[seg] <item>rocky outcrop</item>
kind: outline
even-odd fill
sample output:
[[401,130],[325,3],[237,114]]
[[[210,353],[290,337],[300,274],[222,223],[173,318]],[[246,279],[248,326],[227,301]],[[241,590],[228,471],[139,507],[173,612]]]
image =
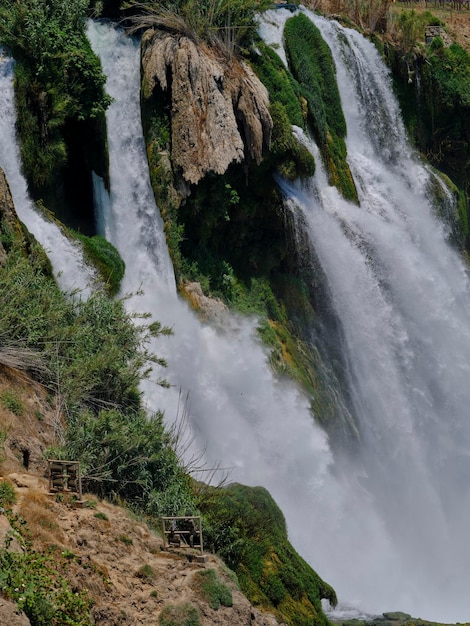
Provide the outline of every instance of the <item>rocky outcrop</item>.
[[272,121],[269,111],[269,97],[266,89],[246,63],[233,58],[229,61],[212,48],[203,43],[196,43],[187,36],[149,29],[144,36],[142,60],[145,89],[149,96],[157,85],[171,99],[171,128],[172,162],[175,171],[186,184],[196,184],[208,173],[223,174],[231,163],[241,163],[245,161],[260,163],[263,151],[269,147],[272,127]]

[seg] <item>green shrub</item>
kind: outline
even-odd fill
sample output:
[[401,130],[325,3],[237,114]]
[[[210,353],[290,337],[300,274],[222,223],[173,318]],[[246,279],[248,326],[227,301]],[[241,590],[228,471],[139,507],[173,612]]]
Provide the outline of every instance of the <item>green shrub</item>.
[[136,573],[136,576],[147,582],[150,582],[154,580],[156,576],[156,574],[153,568],[148,564],[145,564],[140,567]]
[[198,592],[203,599],[209,604],[212,609],[216,610],[221,606],[231,607],[233,603],[231,590],[224,582],[219,579],[215,570],[211,569],[207,569],[196,572],[192,582],[193,589]]
[[4,479],[0,479],[0,507],[4,509],[10,508],[16,501],[16,493],[12,484],[8,481]]
[[24,405],[21,399],[13,391],[7,390],[3,390],[0,395],[0,402],[4,408],[9,410],[18,416],[22,416],[24,412]]
[[98,512],[94,514],[94,517],[101,520],[105,521],[109,521],[109,520],[108,516],[104,513],[102,512]]
[[197,608],[189,603],[182,603],[184,604],[171,605],[167,605],[160,614],[159,619],[159,626],[202,626]]
[[75,626],[90,626],[94,623],[90,616],[91,602],[85,591],[73,592],[68,581],[57,572],[57,555],[36,553],[26,545],[23,552],[11,552],[4,548],[0,550],[0,589],[3,595],[16,602],[20,611],[24,611],[33,626],[61,626],[68,624]]
[[103,115],[111,100],[104,90],[105,77],[102,73],[99,60],[93,52],[85,34],[85,18],[89,0],[51,0],[47,2],[36,0],[3,0],[0,6],[0,42],[10,48],[17,62],[15,91],[18,116],[17,125],[19,132],[22,160],[26,176],[36,190],[52,184],[57,174],[65,165],[67,158],[67,148],[64,136],[64,127],[69,120],[76,122],[88,121]]

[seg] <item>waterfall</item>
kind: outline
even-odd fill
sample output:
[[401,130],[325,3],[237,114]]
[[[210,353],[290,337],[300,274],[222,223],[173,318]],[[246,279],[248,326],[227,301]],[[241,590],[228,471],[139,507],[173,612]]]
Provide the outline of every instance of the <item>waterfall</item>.
[[[305,11],[332,50],[340,93],[347,124],[348,161],[359,193],[360,207],[344,201],[328,184],[316,147],[309,144],[319,166],[315,178],[302,186],[283,185],[293,212],[299,211],[328,282],[334,310],[341,323],[343,347],[355,417],[361,431],[361,487],[367,491],[393,550],[389,557],[380,545],[376,557],[383,567],[376,581],[364,574],[371,596],[388,586],[390,602],[415,615],[439,621],[467,621],[470,613],[469,583],[470,555],[466,524],[470,510],[466,479],[470,470],[470,423],[468,419],[470,359],[470,299],[468,269],[456,250],[448,242],[448,228],[436,218],[430,193],[430,174],[411,152],[392,89],[389,74],[372,44],[355,31]],[[288,15],[271,15],[262,30],[269,42],[280,43],[283,23]],[[337,582],[337,590],[352,588],[347,580]],[[362,601],[367,601],[365,595],[358,589]],[[335,573],[328,579],[335,585]]]
[[77,292],[86,297],[97,278],[95,271],[87,265],[84,260],[81,246],[77,243],[73,243],[54,222],[45,218],[35,207],[29,196],[26,182],[21,172],[21,163],[19,149],[16,136],[16,115],[14,101],[13,79],[14,75],[14,60],[4,55],[0,49],[0,161],[0,166],[5,172],[11,191],[16,211],[19,217],[29,230],[43,246],[52,264],[55,277],[63,290],[69,292]]
[[[150,409],[164,408],[169,423],[177,416],[179,389],[190,393],[189,414],[194,449],[203,449],[209,465],[218,460],[232,469],[231,480],[267,487],[285,513],[291,541],[316,570],[336,588],[341,602],[374,613],[396,609],[436,621],[467,621],[470,611],[467,587],[470,557],[464,522],[470,512],[466,484],[469,473],[469,429],[466,418],[470,341],[467,318],[470,305],[467,271],[457,252],[448,245],[448,233],[436,217],[427,193],[429,174],[410,151],[386,70],[372,45],[354,32],[307,13],[321,29],[335,56],[340,90],[347,119],[349,162],[359,191],[361,207],[345,202],[328,183],[317,154],[317,176],[304,186],[284,185],[292,210],[299,213],[327,279],[333,307],[341,325],[346,377],[361,437],[361,459],[333,456],[325,433],[312,422],[307,401],[294,386],[276,381],[254,332],[256,321],[227,316],[221,329],[201,323],[178,296],[163,234],[161,219],[150,190],[140,119],[138,43],[110,23],[89,22],[88,35],[107,76],[107,89],[114,100],[108,112],[111,188],[109,195],[97,177],[95,188],[100,228],[120,252],[127,266],[122,293],[144,292],[126,300],[131,310],[147,311],[174,330],[174,337],[158,339],[154,350],[168,360],[169,391],[147,383],[144,392]],[[268,15],[269,29],[281,40],[279,24],[291,13],[280,11]]]
[[[168,391],[149,383],[143,388],[150,409],[165,409],[166,418],[170,424],[178,413],[179,389],[189,393],[189,414],[195,453],[204,449],[208,467],[219,461],[231,469],[230,480],[267,487],[286,516],[290,537],[303,555],[310,555],[310,562],[328,580],[322,565],[329,563],[331,571],[343,569],[343,557],[352,542],[351,552],[357,559],[367,552],[368,544],[382,534],[381,523],[363,502],[358,504],[356,494],[333,474],[333,461],[326,434],[313,423],[308,402],[293,385],[279,382],[269,369],[267,356],[255,335],[256,320],[242,319],[227,315],[223,328],[215,328],[200,321],[177,295],[164,239],[152,225],[162,223],[151,194],[141,190],[149,182],[140,122],[138,43],[109,23],[89,22],[88,33],[93,49],[99,54],[107,80],[107,90],[114,99],[107,116],[109,138],[111,187],[109,196],[96,177],[98,221],[111,241],[119,250],[126,264],[123,293],[134,293],[142,287],[143,294],[126,300],[132,311],[147,311],[175,331],[172,337],[162,337],[156,342],[155,351],[168,361],[167,379],[172,386]],[[342,529],[343,522],[351,519],[348,535]],[[358,514],[351,518],[352,509]]]

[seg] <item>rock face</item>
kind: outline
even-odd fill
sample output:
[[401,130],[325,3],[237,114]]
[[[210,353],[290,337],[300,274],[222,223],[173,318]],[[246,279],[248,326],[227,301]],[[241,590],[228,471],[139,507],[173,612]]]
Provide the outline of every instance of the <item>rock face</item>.
[[263,150],[269,148],[272,126],[272,121],[269,111],[269,97],[266,89],[246,63],[234,59],[228,60],[203,43],[196,43],[188,37],[155,30],[148,30],[143,39],[142,64],[146,89],[150,94],[157,84],[163,92],[167,92],[171,100],[171,121],[172,160],[175,171],[186,184],[196,184],[208,173],[223,174],[231,163],[241,163],[245,161],[261,162]]

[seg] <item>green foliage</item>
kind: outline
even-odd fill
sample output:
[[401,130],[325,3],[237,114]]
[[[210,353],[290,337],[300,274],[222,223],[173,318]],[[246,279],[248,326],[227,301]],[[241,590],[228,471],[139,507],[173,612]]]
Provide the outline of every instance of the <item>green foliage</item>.
[[165,606],[161,612],[159,618],[159,626],[201,626],[201,623],[199,613],[196,607],[189,603],[181,603],[183,604],[169,605]]
[[136,574],[137,577],[140,578],[145,581],[150,582],[154,580],[156,576],[156,574],[154,570],[150,565],[146,564],[143,564],[138,570]]
[[108,516],[104,513],[102,512],[98,512],[94,514],[94,517],[101,520],[105,521],[109,521],[109,520]]
[[138,324],[126,313],[123,300],[112,301],[103,293],[95,293],[87,300],[65,298],[52,280],[33,264],[18,250],[11,253],[0,273],[0,335],[38,352],[49,369],[49,383],[59,385],[57,391],[61,394],[71,410],[75,407],[84,405],[95,407],[111,402],[113,406],[127,406],[138,402],[138,384],[142,376],[151,374],[151,370],[142,368],[152,365],[164,366],[164,362],[148,351],[147,346],[152,337],[169,331],[156,325]]
[[428,63],[423,68],[423,75],[427,80],[432,79],[435,92],[434,98],[438,103],[440,109],[445,108],[448,112],[462,108],[470,109],[470,56],[468,52],[458,44],[453,44],[447,48],[438,48],[435,54],[428,57]]
[[278,103],[283,105],[289,121],[291,125],[296,125],[302,128],[305,124],[301,103],[301,88],[275,51],[272,47],[268,46],[261,40],[256,42],[256,50],[251,53],[250,59],[260,79],[268,90],[271,103]]
[[286,21],[284,32],[286,49],[292,71],[302,88],[308,107],[308,118],[314,132],[329,174],[331,184],[336,185],[345,198],[357,202],[357,192],[346,159],[347,154],[344,139],[346,132],[346,124],[341,105],[333,59],[328,46],[321,36],[319,29],[304,15],[300,13]]
[[218,47],[227,53],[231,55],[251,42],[256,30],[256,18],[257,14],[270,6],[268,0],[167,0],[157,3],[152,0],[139,0],[138,4],[140,12],[132,18],[137,28],[154,26],[183,33],[191,37],[203,40]]
[[119,292],[121,281],[124,275],[125,269],[125,265],[116,248],[102,236],[98,235],[91,237],[78,233],[76,235],[83,244],[84,252],[86,256],[93,264],[97,269],[110,295],[114,296]]
[[5,408],[9,410],[18,416],[22,416],[24,412],[24,406],[22,400],[18,397],[16,393],[10,390],[5,390],[0,393],[0,404]]
[[314,158],[305,146],[300,143],[293,134],[287,113],[285,107],[280,103],[275,102],[270,106],[270,111],[273,122],[272,140],[270,154],[280,160],[278,167],[280,174],[289,180],[305,176],[313,176],[315,169],[315,162]]
[[57,571],[60,566],[59,557],[50,553],[35,553],[28,544],[24,545],[22,552],[8,551],[8,544],[0,550],[0,589],[3,595],[16,602],[19,610],[24,612],[29,619],[32,626],[62,626],[66,624],[73,626],[90,626],[94,623],[90,615],[91,602],[85,591],[73,592],[68,581]]
[[335,605],[336,597],[333,589],[322,580],[294,550],[288,540],[285,520],[282,513],[266,490],[260,487],[251,488],[235,483],[223,489],[208,490],[203,496],[199,504],[204,513],[205,545],[218,553],[237,574],[242,590],[252,602],[274,612],[280,619],[288,624],[305,626],[313,624],[327,626],[328,622],[321,609],[321,598],[327,598]]
[[197,571],[193,578],[192,587],[209,605],[212,609],[217,610],[220,606],[231,607],[233,603],[231,590],[224,582],[219,579],[215,570],[211,569]]
[[12,484],[8,480],[2,479],[0,482],[0,507],[4,509],[9,509],[16,501],[16,493],[14,488]]
[[82,121],[95,119],[103,114],[110,102],[104,90],[105,79],[101,71],[99,60],[94,54],[85,35],[84,24],[88,0],[51,0],[47,2],[40,0],[0,0],[0,42],[10,48],[17,62],[16,71],[16,102],[18,113],[18,125],[23,163],[28,180],[38,189],[52,183],[56,174],[66,163],[67,151],[63,130],[67,120]]
[[[66,433],[66,441],[62,453],[65,457],[80,460],[82,468],[82,480],[86,489],[101,496],[120,498],[144,510],[156,515],[173,514],[175,507],[184,509],[193,506],[186,478],[180,469],[179,462],[172,448],[172,439],[165,430],[161,413],[148,418],[142,411],[132,411],[102,410],[96,415],[90,412],[83,412],[70,419]],[[158,494],[162,494],[165,507],[160,507],[156,505]]]

